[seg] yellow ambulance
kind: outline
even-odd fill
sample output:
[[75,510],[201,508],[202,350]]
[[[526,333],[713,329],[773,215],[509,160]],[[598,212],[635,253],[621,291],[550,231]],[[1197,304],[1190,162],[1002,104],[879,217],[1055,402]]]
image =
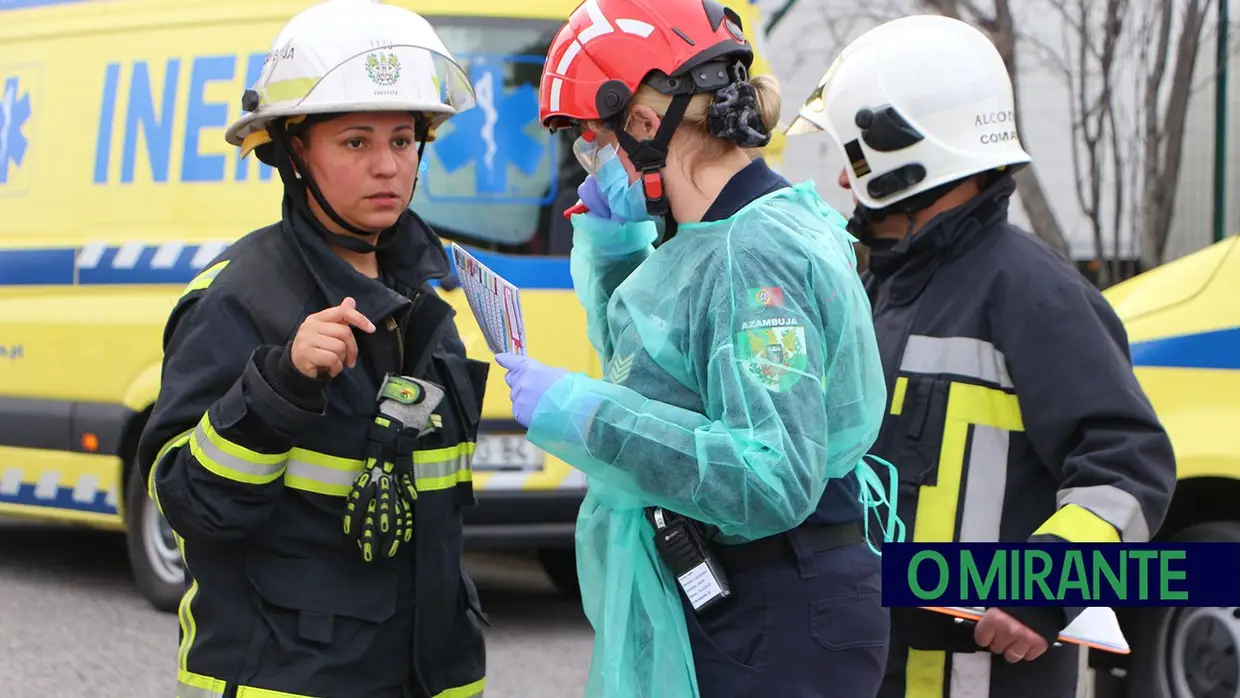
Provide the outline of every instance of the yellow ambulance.
[[[224,127],[239,115],[242,91],[256,80],[272,38],[284,23],[313,0],[0,0],[0,515],[30,517],[127,531],[135,583],[155,607],[171,611],[182,593],[183,573],[171,533],[147,499],[132,464],[138,435],[160,387],[161,331],[173,302],[205,263],[240,236],[279,218],[280,178],[253,158],[242,160],[223,140]],[[537,90],[544,54],[554,33],[580,0],[400,0],[432,21],[477,84],[478,106],[450,123],[428,149],[414,208],[447,239],[463,243],[483,262],[521,288],[531,353],[549,363],[600,375],[600,366],[586,338],[583,313],[572,291],[567,257],[572,234],[560,212],[573,203],[582,174],[565,135],[549,136],[537,123]],[[581,474],[528,444],[511,415],[502,369],[495,367],[490,380],[473,475],[482,505],[469,512],[467,534],[470,547],[516,546],[537,551],[551,579],[570,593],[576,585],[571,533],[585,486]],[[455,305],[462,334],[472,357],[492,359],[461,292],[449,279],[439,291]],[[756,5],[750,0],[729,0],[750,32],[761,31]],[[770,70],[760,56],[754,72]]]
[[[1126,325],[1135,371],[1172,441],[1177,461],[1177,487],[1171,506],[1155,540],[1240,542],[1240,445],[1236,437],[1240,424],[1240,237],[1233,236],[1193,254],[1161,266],[1108,289],[1104,293]],[[1240,608],[1191,608],[1131,607],[1115,609],[1133,652],[1128,657],[1095,651],[1090,656],[1097,672],[1094,698],[1192,698],[1240,694]]]

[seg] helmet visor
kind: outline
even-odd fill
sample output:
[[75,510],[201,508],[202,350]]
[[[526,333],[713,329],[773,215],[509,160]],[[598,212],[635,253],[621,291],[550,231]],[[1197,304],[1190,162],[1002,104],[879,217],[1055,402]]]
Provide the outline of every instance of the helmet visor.
[[321,77],[292,77],[271,82],[258,89],[264,105],[278,105],[287,113],[311,113],[329,111],[408,111],[450,115],[468,110],[476,105],[476,95],[464,69],[450,56],[427,47],[405,44],[394,44],[368,50],[348,57]]
[[825,73],[816,87],[800,108],[798,116],[785,131],[787,136],[794,136],[823,131],[826,127],[827,109],[826,95],[828,86],[838,69],[841,59],[837,57]]

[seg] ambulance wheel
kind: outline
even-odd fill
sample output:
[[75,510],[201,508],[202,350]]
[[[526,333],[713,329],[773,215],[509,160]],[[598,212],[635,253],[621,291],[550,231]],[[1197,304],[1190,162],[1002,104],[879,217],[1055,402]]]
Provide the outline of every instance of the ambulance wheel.
[[[1233,607],[1215,607],[1199,608],[1137,608],[1132,626],[1127,629],[1132,650],[1126,681],[1128,698],[1234,698],[1240,695],[1240,609]],[[1169,537],[1169,542],[1240,542],[1240,522],[1211,522],[1190,527]]]
[[580,594],[580,589],[574,548],[543,548],[538,550],[538,557],[542,568],[557,590],[563,594],[572,598],[578,598]]
[[171,528],[148,495],[138,468],[132,466],[125,494],[125,518],[128,556],[136,587],[145,599],[160,612],[176,612],[184,590],[185,576],[180,553]]

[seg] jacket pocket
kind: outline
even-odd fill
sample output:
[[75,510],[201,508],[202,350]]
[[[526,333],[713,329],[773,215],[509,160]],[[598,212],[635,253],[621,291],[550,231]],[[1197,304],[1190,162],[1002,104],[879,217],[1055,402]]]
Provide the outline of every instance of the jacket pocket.
[[246,575],[262,602],[262,614],[279,647],[304,647],[312,653],[316,648],[332,657],[321,660],[328,663],[345,662],[352,656],[360,660],[365,654],[363,648],[381,646],[387,635],[397,608],[397,575],[370,569],[358,569],[356,564],[332,564],[323,560],[279,558],[272,555],[254,555],[246,560]]
[[347,694],[351,696],[396,696],[412,671],[413,591],[400,595],[396,575],[346,560],[284,558],[269,554],[252,554],[246,561],[246,575],[255,592],[260,617],[248,649],[247,668],[242,674],[241,683],[277,688],[292,694]]
[[915,491],[918,486],[937,484],[937,468],[945,429],[947,406],[951,383],[948,379],[933,376],[911,375],[900,377],[907,382],[900,414],[889,417],[892,425],[890,452],[893,456],[892,461],[898,472],[902,491]]

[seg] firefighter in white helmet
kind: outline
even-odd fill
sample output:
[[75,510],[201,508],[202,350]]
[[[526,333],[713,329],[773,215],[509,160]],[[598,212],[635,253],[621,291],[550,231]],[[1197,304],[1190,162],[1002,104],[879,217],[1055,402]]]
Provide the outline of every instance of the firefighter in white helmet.
[[[1132,371],[1124,328],[1100,292],[1040,240],[1008,223],[1009,200],[1015,189],[1012,173],[1032,160],[1020,143],[1012,85],[1004,62],[989,38],[967,23],[935,15],[905,17],[879,25],[842,49],[789,128],[789,136],[824,130],[846,163],[838,181],[856,199],[849,229],[870,251],[865,277],[892,404],[872,453],[893,462],[899,473],[899,509],[917,542],[1090,542],[1147,541],[1163,521],[1175,484],[1172,446]],[[916,608],[892,608],[892,641],[881,698],[912,696],[1071,697],[1076,690],[1078,645],[1053,646],[1057,635],[1080,612],[1080,608],[992,607],[974,627]]]
[[469,473],[489,364],[467,359],[449,307],[431,286],[451,270],[444,246],[410,208],[422,149],[443,122],[473,105],[474,95],[465,74],[425,18],[400,7],[358,0],[333,0],[310,7],[290,20],[273,43],[261,76],[241,100],[247,113],[227,130],[227,141],[278,169],[285,185],[280,221],[240,238],[191,283],[172,311],[165,332],[161,392],[140,441],[139,461],[151,494],[179,539],[189,583],[180,607],[179,697],[243,696],[418,698],[481,696],[485,676],[484,619],[472,581],[462,568],[462,510],[475,502]]

